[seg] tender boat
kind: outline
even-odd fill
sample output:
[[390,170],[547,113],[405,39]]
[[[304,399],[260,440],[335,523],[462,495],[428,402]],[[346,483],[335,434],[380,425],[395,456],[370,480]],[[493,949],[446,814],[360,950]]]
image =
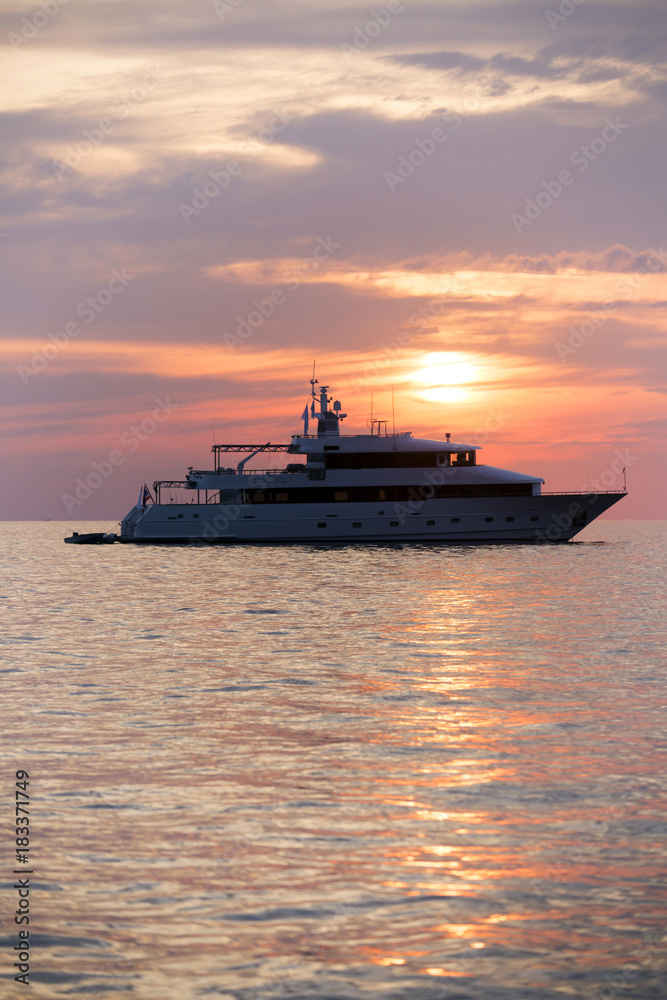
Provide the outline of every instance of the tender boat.
[[82,534],[74,531],[72,535],[64,539],[65,543],[78,544],[113,544],[116,539],[115,533],[86,533]]
[[[479,463],[477,445],[432,439],[414,438],[411,432],[388,432],[386,421],[372,420],[369,433],[344,435],[339,427],[346,416],[339,401],[332,401],[325,386],[312,377],[310,406],[303,411],[304,429],[287,444],[214,444],[215,468],[208,470],[189,469],[183,481],[156,481],[152,492],[144,485],[138,502],[122,520],[119,542],[144,544],[325,543],[550,543],[567,541],[626,495],[626,491],[542,493],[543,479]],[[247,461],[259,454],[273,457],[270,469],[246,470]],[[308,434],[309,420],[314,423],[317,432]],[[276,457],[284,452],[292,461]]]

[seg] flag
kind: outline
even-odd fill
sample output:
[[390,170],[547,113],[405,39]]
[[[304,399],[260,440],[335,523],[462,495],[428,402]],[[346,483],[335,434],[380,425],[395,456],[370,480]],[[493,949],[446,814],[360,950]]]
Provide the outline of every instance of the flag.
[[315,401],[313,400],[311,404],[311,415],[314,419],[315,415]]
[[308,433],[309,420],[308,413],[308,405],[305,406],[302,416],[304,423],[304,434]]
[[146,505],[149,500],[152,501],[152,496],[148,488],[145,483],[140,492],[138,506],[141,507],[147,506]]

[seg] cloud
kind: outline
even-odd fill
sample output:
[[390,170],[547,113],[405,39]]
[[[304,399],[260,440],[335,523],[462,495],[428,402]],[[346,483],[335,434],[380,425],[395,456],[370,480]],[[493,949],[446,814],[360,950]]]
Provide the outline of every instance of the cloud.
[[[354,3],[245,1],[221,21],[209,0],[184,5],[173,0],[97,1],[67,6],[6,62],[5,148],[0,161],[0,262],[7,372],[4,417],[36,454],[95,452],[99,433],[119,426],[161,391],[178,395],[191,417],[179,416],[176,466],[189,464],[198,434],[223,398],[225,425],[259,433],[270,410],[256,411],[256,386],[268,384],[277,410],[287,414],[315,353],[343,384],[380,358],[379,381],[388,379],[389,358],[407,378],[425,352],[456,350],[494,359],[497,369],[476,404],[519,385],[526,396],[548,390],[554,415],[564,403],[595,407],[595,420],[614,412],[620,392],[638,421],[655,402],[665,364],[661,343],[665,314],[664,266],[645,279],[654,262],[649,249],[664,246],[664,18],[657,4],[585,3],[554,33],[535,3],[408,3],[365,48],[341,51],[371,14]],[[16,365],[32,355],[123,267],[134,279],[27,387],[16,376]],[[275,287],[285,288],[285,273],[329,236],[339,246],[235,352],[223,340]],[[156,62],[161,68],[160,83],[64,173],[55,170]],[[613,298],[619,306],[563,363],[553,347]],[[17,4],[0,12],[0,30],[14,31],[31,9]],[[240,166],[228,184],[211,195],[211,181],[233,161]],[[629,125],[597,153],[609,118]],[[276,112],[288,120],[267,142],[258,138]],[[531,203],[540,209],[518,233],[511,215],[527,213]],[[590,147],[585,170],[571,160]],[[575,178],[558,192],[563,169]],[[516,435],[532,425],[528,409]],[[400,331],[409,331],[407,346],[396,345]],[[182,206],[200,206],[184,220]]]
[[482,269],[496,269],[523,272],[554,273],[570,269],[619,273],[637,272],[646,273],[657,273],[667,271],[667,248],[662,244],[654,248],[635,252],[620,243],[596,253],[584,251],[562,251],[553,255],[543,255],[536,257],[517,255],[510,255],[502,259],[494,260],[487,256],[482,258],[477,262],[469,261],[469,266],[478,266]]
[[[31,48],[70,48],[78,46],[90,49],[154,52],[160,50],[187,52],[247,48],[338,49],[339,43],[352,42],[354,31],[372,18],[372,11],[352,1],[314,0],[247,0],[219,17],[211,0],[195,0],[186,6],[176,0],[98,0],[82,5],[63,4],[58,14],[28,42]],[[485,49],[491,37],[514,66],[513,71],[521,73],[528,61],[524,54],[527,46],[546,54],[565,51],[588,58],[609,54],[637,64],[663,60],[667,47],[662,5],[646,1],[580,5],[570,24],[556,32],[551,31],[544,9],[536,10],[533,0],[497,4],[496,0],[478,0],[473,7],[448,0],[406,4],[372,46],[376,51],[398,44],[406,49],[426,43],[446,52]],[[34,11],[18,4],[0,11],[0,35],[20,32],[24,18]],[[17,58],[29,50],[27,45],[16,52]]]
[[[559,79],[571,72],[571,68],[557,63],[556,57],[551,58],[538,56],[531,59],[499,53],[489,58],[480,58],[465,52],[446,51],[415,53],[391,56],[391,60],[398,65],[418,66],[430,69],[448,71],[455,70],[461,73],[478,75],[483,70],[511,76],[526,76],[545,79]],[[580,65],[582,61],[576,60],[576,66]]]

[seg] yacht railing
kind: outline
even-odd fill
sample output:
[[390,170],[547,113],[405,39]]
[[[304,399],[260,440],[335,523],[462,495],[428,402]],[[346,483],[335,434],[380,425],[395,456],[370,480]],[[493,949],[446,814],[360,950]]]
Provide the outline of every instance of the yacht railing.
[[239,452],[273,452],[286,451],[291,446],[288,444],[272,444],[268,443],[263,445],[251,444],[247,445],[235,444],[228,444],[220,445],[216,444],[211,447],[211,451],[214,453]]
[[[161,503],[161,490],[185,490],[191,495],[195,493],[206,493],[206,503],[213,503],[217,501],[208,497],[209,492],[213,492],[218,495],[220,488],[225,489],[224,482],[219,485],[205,487],[196,480],[177,481],[169,480],[153,481],[153,488],[157,502]],[[241,476],[244,480],[269,476],[277,476],[287,473],[286,468],[258,470],[244,470],[238,471],[234,469],[227,473],[224,469],[216,470],[192,470],[196,474],[204,476],[215,476],[226,477]],[[288,473],[298,475],[307,471],[305,463],[298,471]],[[255,488],[261,488],[262,482],[251,484]],[[229,490],[235,490],[234,486],[230,484]],[[240,484],[237,489],[244,489]]]
[[595,489],[579,491],[547,491],[549,492],[542,491],[541,496],[575,496],[579,495],[583,496],[600,495],[612,495],[625,494],[628,492],[626,488],[613,490],[599,490]]
[[225,468],[221,468],[214,472],[204,472],[203,475],[238,476],[277,475],[286,474],[299,474],[308,470],[304,463],[302,467],[297,471],[285,469],[287,468],[257,469],[244,469],[240,470],[232,469],[228,472]]

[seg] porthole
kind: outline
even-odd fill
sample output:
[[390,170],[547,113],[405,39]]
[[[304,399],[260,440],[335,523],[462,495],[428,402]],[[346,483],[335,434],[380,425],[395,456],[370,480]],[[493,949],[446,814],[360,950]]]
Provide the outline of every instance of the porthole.
[[353,527],[357,528],[361,527],[361,522],[353,522],[352,525]]
[[493,517],[485,517],[485,522],[491,522],[493,521]]
[[434,520],[430,520],[426,522],[427,526],[435,526],[435,522],[436,523]]
[[399,525],[399,522],[397,521],[390,521],[390,526],[392,526],[394,527]]
[[318,522],[318,528],[325,528],[327,527],[327,523],[325,522]]
[[193,516],[193,518],[197,519],[199,518],[199,514],[198,513],[194,513]]
[[531,516],[530,519],[531,522],[535,522],[538,521],[538,517],[536,516]]
[[460,518],[456,517],[451,519],[451,523],[460,523]]
[[379,511],[378,512],[379,515],[384,515],[384,510],[381,510]]
[[514,517],[513,516],[509,516],[507,517],[506,518],[506,522],[512,522],[514,521]]

